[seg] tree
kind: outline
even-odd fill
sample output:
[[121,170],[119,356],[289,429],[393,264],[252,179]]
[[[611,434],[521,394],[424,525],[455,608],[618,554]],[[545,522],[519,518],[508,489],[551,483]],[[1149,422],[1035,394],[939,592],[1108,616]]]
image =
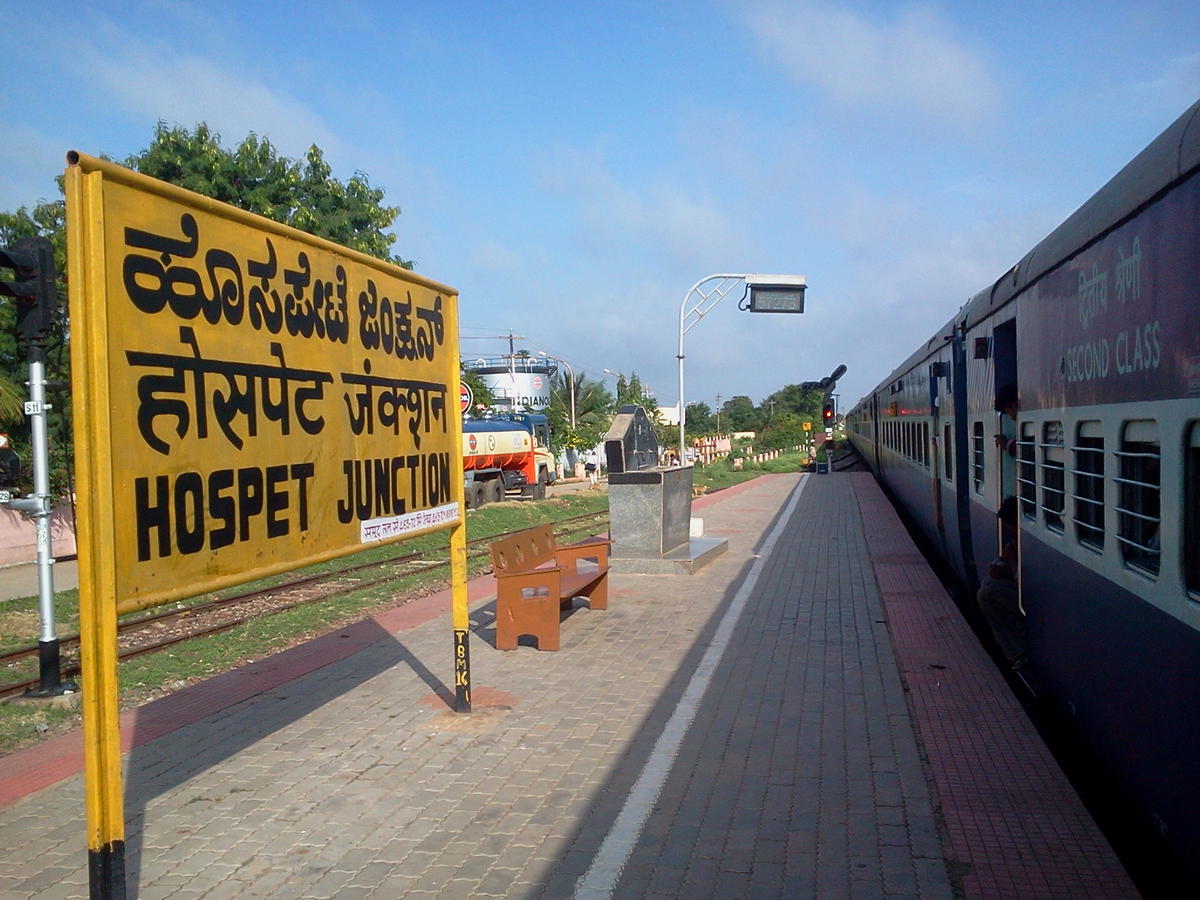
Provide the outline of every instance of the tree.
[[748,396],[744,395],[733,396],[723,404],[721,412],[722,428],[728,432],[759,431],[764,417],[760,410],[756,408]]
[[652,421],[661,421],[661,416],[658,411],[657,401],[642,384],[636,372],[633,372],[627,381],[623,373],[618,375],[616,404],[618,408],[627,405],[643,406]]
[[490,387],[477,372],[460,366],[460,380],[467,385],[473,395],[473,407],[469,412],[474,414],[480,406],[490,408],[494,406],[494,396]]
[[[46,380],[52,385],[69,384],[69,357],[66,344],[66,290],[65,203],[61,200],[40,203],[31,210],[23,206],[13,213],[0,213],[0,246],[9,247],[21,237],[46,237],[51,241],[54,251],[58,305],[55,318],[44,340]],[[25,462],[26,483],[20,486],[27,491],[31,486],[30,424],[24,413],[24,402],[27,398],[25,384],[28,379],[28,348],[18,334],[16,305],[7,298],[0,298],[0,422],[8,431],[14,447]],[[69,465],[72,446],[70,397],[68,392],[52,391],[48,399],[59,414],[49,416],[47,424],[52,492],[59,494],[69,491]]]
[[0,375],[0,425],[12,422],[19,422],[23,412],[23,406],[24,396],[18,384],[4,376]]
[[772,394],[763,402],[762,406],[771,408],[772,414],[787,410],[809,420],[818,420],[820,417],[823,394],[820,390],[807,390],[800,385],[793,384],[785,386]]
[[694,436],[699,437],[716,432],[716,425],[712,410],[706,403],[700,402],[686,404],[686,419],[687,431]]
[[270,141],[251,133],[231,151],[221,146],[221,136],[202,121],[193,132],[178,125],[170,128],[160,120],[154,128],[154,139],[146,149],[126,159],[125,165],[136,171],[291,226],[411,270],[413,263],[391,253],[397,237],[387,231],[400,213],[399,207],[383,205],[383,188],[372,187],[366,175],[357,171],[345,182],[338,181],[317,144],[310,146],[303,162],[279,155]]
[[761,450],[773,450],[797,445],[805,442],[805,435],[802,417],[789,410],[785,410],[776,413],[762,431],[758,444]]
[[[585,449],[593,447],[600,443],[610,426],[614,404],[613,396],[609,393],[602,382],[590,380],[582,370],[573,380],[560,369],[553,378],[551,386],[551,405],[548,412],[556,447],[575,449]],[[575,427],[571,427],[571,393],[572,386],[574,390],[575,412]]]

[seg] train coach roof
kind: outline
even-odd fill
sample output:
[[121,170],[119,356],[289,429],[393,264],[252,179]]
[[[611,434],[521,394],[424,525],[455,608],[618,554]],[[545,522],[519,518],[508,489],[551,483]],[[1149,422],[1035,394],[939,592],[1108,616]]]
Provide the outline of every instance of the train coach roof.
[[1194,104],[1121,170],[1103,187],[992,285],[976,294],[923,345],[899,366],[876,389],[892,382],[943,344],[955,326],[965,323],[968,327],[984,319],[1053,269],[1088,247],[1135,214],[1159,195],[1200,168],[1200,104]]
[[1047,273],[1088,247],[1138,212],[1162,193],[1193,172],[1200,164],[1200,103],[1198,101],[1123,168],[1104,186],[1027,254],[1021,261],[990,288],[977,294],[967,306],[968,325],[986,316]]

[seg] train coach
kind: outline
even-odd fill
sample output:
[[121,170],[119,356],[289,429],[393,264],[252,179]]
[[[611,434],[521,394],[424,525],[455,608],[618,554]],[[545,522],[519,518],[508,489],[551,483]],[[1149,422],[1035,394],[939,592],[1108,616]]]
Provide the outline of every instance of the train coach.
[[846,416],[849,438],[898,503],[973,592],[1002,548],[1004,529],[996,513],[1006,497],[1017,506],[1017,581],[1027,634],[1028,678],[1062,707],[1102,763],[1185,863],[1200,874],[1200,473],[1200,108],[1198,102],[997,282],[976,295]]

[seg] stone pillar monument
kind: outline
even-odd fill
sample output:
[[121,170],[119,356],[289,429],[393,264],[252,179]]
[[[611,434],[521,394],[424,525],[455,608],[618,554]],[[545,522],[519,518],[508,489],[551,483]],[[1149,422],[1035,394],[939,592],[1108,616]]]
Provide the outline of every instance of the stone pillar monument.
[[638,574],[691,574],[727,549],[727,541],[691,536],[691,510],[693,479],[693,466],[660,467],[657,441],[644,408],[625,405],[619,411],[604,443],[608,471],[611,549],[610,564],[611,571]]

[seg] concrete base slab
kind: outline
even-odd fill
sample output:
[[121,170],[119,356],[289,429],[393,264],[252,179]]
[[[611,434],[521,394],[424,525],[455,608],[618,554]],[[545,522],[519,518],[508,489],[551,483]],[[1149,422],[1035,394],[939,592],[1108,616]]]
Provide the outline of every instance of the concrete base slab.
[[663,575],[694,574],[701,568],[728,550],[728,540],[721,538],[693,538],[686,544],[662,556],[656,557],[624,557],[610,556],[610,572],[622,574],[658,574]]

